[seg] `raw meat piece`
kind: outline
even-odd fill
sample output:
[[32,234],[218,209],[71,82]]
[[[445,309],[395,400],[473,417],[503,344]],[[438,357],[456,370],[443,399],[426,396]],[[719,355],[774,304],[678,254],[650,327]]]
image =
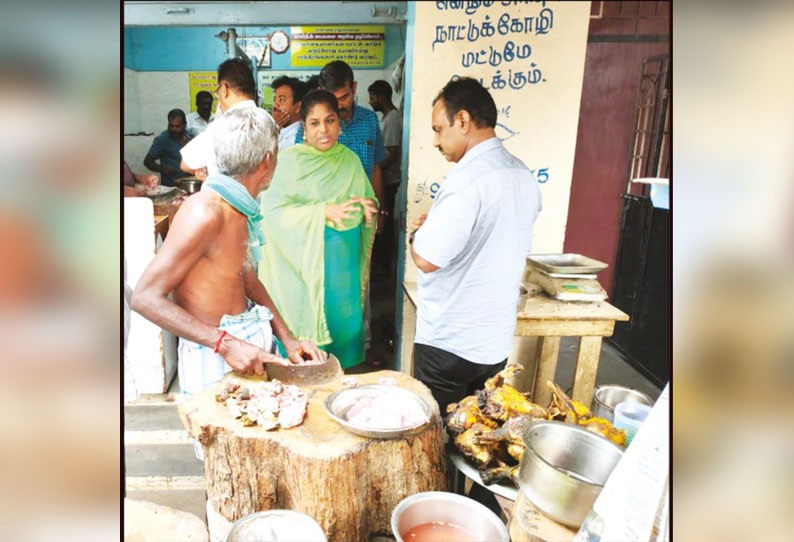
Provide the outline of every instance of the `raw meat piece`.
[[307,396],[298,386],[284,385],[276,380],[264,382],[258,382],[249,388],[240,386],[238,382],[229,382],[221,392],[215,397],[219,402],[223,402],[230,414],[236,419],[240,418],[244,426],[258,425],[267,430],[278,428],[290,428],[301,424],[306,414],[307,406]]
[[380,391],[376,394],[368,393],[356,396],[346,415],[347,421],[355,425],[371,429],[397,429],[421,425],[429,420],[428,416],[416,402],[408,401],[400,394]]

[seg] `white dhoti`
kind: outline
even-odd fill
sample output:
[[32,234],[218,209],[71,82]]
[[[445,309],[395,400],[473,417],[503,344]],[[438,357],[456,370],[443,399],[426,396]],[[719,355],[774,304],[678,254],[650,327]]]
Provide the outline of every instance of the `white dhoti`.
[[[178,374],[181,393],[188,397],[214,386],[232,369],[220,354],[215,353],[213,347],[208,347],[180,337],[178,349]],[[219,329],[236,338],[245,341],[261,348],[267,352],[273,352],[273,336],[270,322],[273,316],[269,309],[249,301],[248,309],[244,313],[237,315],[225,315],[221,318]],[[202,447],[198,442],[194,440],[194,448],[199,459],[204,460]]]

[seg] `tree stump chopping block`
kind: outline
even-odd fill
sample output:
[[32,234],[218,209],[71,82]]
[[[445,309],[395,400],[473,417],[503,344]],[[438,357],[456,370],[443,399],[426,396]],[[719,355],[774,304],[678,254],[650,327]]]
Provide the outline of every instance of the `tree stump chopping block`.
[[[231,523],[252,512],[273,509],[289,509],[304,513],[315,519],[323,529],[330,542],[368,541],[371,534],[391,534],[390,519],[392,511],[404,497],[420,492],[447,490],[446,463],[442,424],[437,404],[425,385],[403,373],[391,370],[353,376],[357,385],[378,384],[380,377],[392,377],[398,386],[419,394],[433,408],[434,414],[429,424],[418,432],[398,439],[371,439],[351,433],[331,419],[325,412],[324,401],[327,396],[345,387],[339,378],[324,385],[302,387],[308,397],[307,414],[302,424],[293,428],[267,431],[258,426],[244,427],[241,420],[232,418],[224,405],[215,400],[215,394],[220,392],[231,378],[243,384],[254,384],[259,378],[229,374],[215,387],[194,396],[179,406],[179,414],[189,434],[201,443],[204,448],[208,506]],[[214,532],[210,523],[210,538],[224,540],[227,533]]]

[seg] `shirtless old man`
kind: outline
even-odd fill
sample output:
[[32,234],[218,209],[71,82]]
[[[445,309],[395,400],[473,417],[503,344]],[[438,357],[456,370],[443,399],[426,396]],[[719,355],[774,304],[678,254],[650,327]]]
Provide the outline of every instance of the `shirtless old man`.
[[[261,257],[261,246],[265,241],[261,232],[259,206],[255,197],[268,187],[276,165],[278,129],[272,118],[261,108],[249,108],[227,112],[215,121],[214,149],[219,172],[209,176],[200,192],[188,198],[176,215],[165,242],[138,282],[131,303],[131,308],[161,327],[179,336],[179,381],[183,394],[192,395],[215,384],[229,371],[250,375],[263,375],[263,363],[299,364],[308,359],[319,361],[325,357],[313,342],[296,339],[287,328],[265,288],[257,277],[256,264]],[[289,361],[273,354],[272,338],[274,332],[285,348]]]

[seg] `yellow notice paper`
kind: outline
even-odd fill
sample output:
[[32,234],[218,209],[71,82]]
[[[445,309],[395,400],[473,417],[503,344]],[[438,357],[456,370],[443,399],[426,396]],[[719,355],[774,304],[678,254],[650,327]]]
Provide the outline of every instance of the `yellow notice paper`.
[[291,66],[296,67],[322,67],[329,62],[335,60],[343,60],[353,68],[383,68],[384,61],[385,25],[365,25],[361,26],[343,25],[341,26],[323,26],[291,27]]
[[217,72],[189,72],[190,112],[196,112],[196,96],[199,91],[205,90],[213,94],[213,104],[212,113],[215,114],[217,106],[217,100],[214,96],[214,93],[217,87]]

